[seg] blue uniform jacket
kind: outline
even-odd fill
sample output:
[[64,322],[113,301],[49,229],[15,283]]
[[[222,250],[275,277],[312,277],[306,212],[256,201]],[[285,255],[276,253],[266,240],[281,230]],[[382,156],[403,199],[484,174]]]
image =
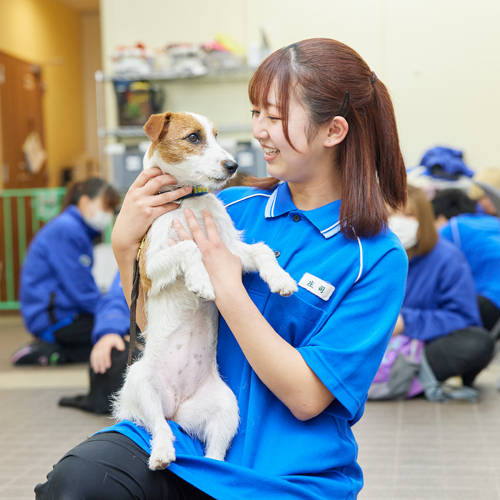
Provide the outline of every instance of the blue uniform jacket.
[[[319,416],[301,422],[262,382],[252,369],[224,319],[220,318],[217,359],[221,375],[237,397],[241,418],[239,428],[224,462],[204,458],[202,444],[188,435],[175,423],[170,424],[174,434],[177,460],[168,467],[171,471],[219,500],[249,499],[297,500],[354,499],[362,485],[362,473],[357,461],[357,445],[351,428],[362,416],[368,390],[382,359],[402,305],[407,269],[407,257],[397,237],[389,231],[372,238],[347,239],[340,232],[339,216],[340,200],[310,211],[299,210],[293,202],[286,182],[272,191],[260,191],[250,188],[230,188],[219,194],[238,230],[243,230],[246,243],[266,242],[275,252],[279,263],[299,284],[299,290],[288,298],[273,294],[257,273],[244,274],[243,284],[256,306],[279,335],[296,348],[305,361],[336,398]],[[124,433],[149,453],[151,436],[142,428],[129,421],[124,421],[107,430]]]
[[[34,335],[49,341],[54,340],[45,333],[55,323],[70,324],[74,315],[81,313],[93,315],[97,304],[102,296],[91,273],[93,262],[93,251],[92,240],[99,234],[85,223],[80,212],[75,206],[71,205],[55,218],[40,229],[30,244],[21,273],[20,282],[20,291],[21,313],[27,328]],[[52,318],[49,312],[51,308]]]
[[447,225],[442,228],[441,233],[442,237],[450,241],[461,250],[468,262],[471,269],[477,294],[486,297],[500,309],[500,220],[496,217],[485,214],[463,214],[451,219]]
[[404,334],[410,337],[427,341],[446,335],[454,331],[475,325],[482,326],[472,276],[468,265],[464,257],[459,250],[446,240],[440,239],[433,250],[425,255],[412,258],[409,265],[406,294],[401,312],[405,325]]
[[91,339],[94,344],[105,335],[111,333],[118,334],[123,337],[129,333],[130,323],[130,311],[124,295],[119,272],[117,273],[107,294],[101,299],[97,305],[95,313],[94,322]]

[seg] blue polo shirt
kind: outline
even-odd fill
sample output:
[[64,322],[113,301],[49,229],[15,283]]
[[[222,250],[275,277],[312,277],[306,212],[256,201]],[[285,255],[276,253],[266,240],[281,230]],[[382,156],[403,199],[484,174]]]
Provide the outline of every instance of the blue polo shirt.
[[500,220],[496,217],[490,215],[477,213],[475,214],[463,214],[452,218],[441,230],[442,237],[450,241],[461,250],[468,262],[471,269],[477,294],[486,297],[500,309]]
[[[174,473],[217,499],[270,498],[281,500],[316,500],[328,498],[355,498],[362,487],[362,473],[357,461],[357,446],[351,428],[362,415],[369,388],[384,354],[403,301],[407,269],[407,257],[398,239],[389,230],[373,238],[346,239],[340,232],[339,220],[340,200],[311,211],[301,211],[295,207],[286,182],[271,192],[239,187],[226,190],[219,194],[238,230],[243,230],[246,243],[265,242],[274,250],[280,264],[301,286],[290,298],[272,294],[257,273],[245,274],[243,280],[247,292],[274,329],[300,352],[307,363],[336,398],[319,416],[300,422],[281,401],[264,385],[253,371],[223,318],[220,319],[217,359],[221,375],[238,398],[241,423],[224,462],[204,459],[202,444],[188,436],[174,423],[170,423],[176,438],[177,460],[169,466]],[[127,420],[107,429],[127,435],[149,453],[151,435]],[[313,293],[323,281],[335,288],[329,298]]]

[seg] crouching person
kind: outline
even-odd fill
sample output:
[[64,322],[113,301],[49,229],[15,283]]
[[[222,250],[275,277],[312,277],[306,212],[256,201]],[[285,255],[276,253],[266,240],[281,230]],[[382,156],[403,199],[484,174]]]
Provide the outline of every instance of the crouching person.
[[[490,335],[482,326],[474,284],[469,266],[461,252],[447,240],[438,237],[435,227],[433,209],[422,190],[409,185],[408,190],[408,206],[405,213],[398,213],[390,219],[390,227],[399,237],[408,255],[409,266],[405,299],[388,350],[371,389],[371,399],[378,399],[376,387],[384,376],[388,379],[399,351],[413,367],[413,374],[408,367],[409,377],[407,387],[396,397],[410,397],[422,392],[423,388],[416,378],[422,359],[439,383],[451,377],[461,376],[464,386],[471,386],[477,375],[491,360],[494,344]],[[390,367],[383,365],[390,362]],[[402,377],[399,372],[395,377]]]
[[114,210],[119,201],[119,195],[111,185],[99,178],[91,178],[85,181],[75,183],[68,190],[63,204],[64,210],[56,217],[40,229],[30,244],[20,276],[20,292],[21,314],[27,330],[33,335],[33,342],[14,353],[10,361],[15,365],[53,365],[88,362],[92,346],[91,337],[96,306],[102,297],[91,271],[93,263],[93,240],[99,236],[112,221]]

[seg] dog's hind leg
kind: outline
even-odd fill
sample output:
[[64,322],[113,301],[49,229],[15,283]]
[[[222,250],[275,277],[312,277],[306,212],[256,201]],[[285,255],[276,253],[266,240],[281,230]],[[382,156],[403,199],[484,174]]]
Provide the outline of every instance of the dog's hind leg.
[[188,434],[196,437],[205,444],[205,457],[223,461],[238,428],[239,422],[238,404],[235,395],[217,374],[215,377],[210,376],[204,384],[200,386],[196,394],[187,400],[179,408],[175,420]]
[[[148,465],[151,470],[163,469],[175,460],[175,449],[173,443],[175,438],[164,415],[165,410],[172,412],[162,404],[161,388],[153,367],[143,358],[130,366],[124,385],[116,397],[113,414],[116,419],[121,420],[127,419],[139,424],[151,433],[152,437],[151,445],[152,449]],[[168,405],[168,400],[163,403]]]
[[243,272],[259,272],[260,277],[269,285],[270,289],[273,293],[278,293],[283,296],[288,296],[297,291],[297,285],[295,281],[286,271],[282,269],[277,261],[273,251],[268,246],[263,243],[259,243],[250,245],[242,242],[235,242],[233,252],[241,258]]

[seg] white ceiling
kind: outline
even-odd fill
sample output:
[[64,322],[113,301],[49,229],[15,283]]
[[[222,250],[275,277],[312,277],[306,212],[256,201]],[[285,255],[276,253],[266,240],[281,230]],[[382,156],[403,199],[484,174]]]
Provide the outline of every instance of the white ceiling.
[[95,12],[99,11],[99,0],[58,0],[62,3],[78,11],[83,12]]

